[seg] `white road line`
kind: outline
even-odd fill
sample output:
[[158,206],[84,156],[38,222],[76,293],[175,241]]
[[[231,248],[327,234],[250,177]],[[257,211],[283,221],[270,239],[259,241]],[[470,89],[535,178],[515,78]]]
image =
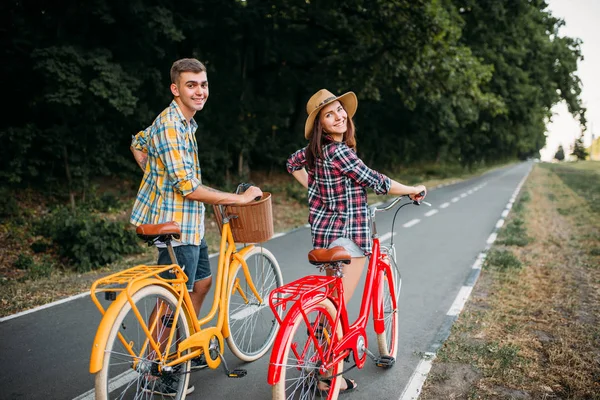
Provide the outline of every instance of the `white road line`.
[[90,291],[83,293],[67,298],[63,299],[50,303],[31,309],[14,314],[1,318],[0,317],[0,322],[4,322],[12,319],[18,317],[38,311],[51,307],[74,300],[80,298],[85,297],[90,295]]
[[380,236],[380,242],[382,242],[386,241],[391,238],[392,234],[393,233],[389,232],[385,234]]
[[481,269],[484,261],[486,257],[485,254],[486,253],[480,253],[477,258],[472,267],[472,269]]
[[430,370],[431,370],[432,364],[437,354],[428,352],[423,355],[424,356],[420,361],[410,379],[408,384],[405,388],[400,397],[399,400],[416,400],[419,396],[423,385],[427,377]]
[[467,193],[463,193],[459,196],[462,198],[467,197]]
[[452,199],[451,202],[456,202],[460,200],[460,198],[458,197],[456,197]]
[[449,316],[458,316],[462,310],[474,286],[463,286],[460,290],[449,310],[447,314]]
[[253,314],[259,311],[267,306],[267,305],[268,304],[264,303],[261,305],[254,305],[247,307],[246,307],[242,310],[231,315],[230,318],[232,320],[239,320],[244,319]]
[[505,220],[503,219],[499,219],[496,224],[496,228],[498,229],[502,227],[504,224]]
[[403,227],[408,228],[413,226],[419,223],[420,221],[420,219],[414,219],[410,221],[404,224],[403,223]]
[[509,212],[510,211],[506,209],[502,212],[501,216],[504,218],[506,218],[508,216]]
[[446,208],[451,204],[447,202],[440,205],[441,210],[442,209]]
[[[115,377],[109,381],[109,392],[113,391],[119,388],[128,384],[137,377],[138,373],[130,369]],[[94,389],[93,389],[73,399],[74,400],[92,400],[95,398]]]
[[439,211],[436,209],[434,209],[430,211],[426,213],[425,214],[426,218],[427,217],[437,214]]
[[486,242],[488,244],[493,244],[497,237],[497,233],[495,232],[488,237],[488,238]]

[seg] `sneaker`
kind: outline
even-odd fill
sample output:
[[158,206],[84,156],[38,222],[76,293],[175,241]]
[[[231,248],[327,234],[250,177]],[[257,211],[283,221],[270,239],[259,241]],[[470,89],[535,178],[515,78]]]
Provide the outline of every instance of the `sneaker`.
[[190,370],[193,371],[203,369],[208,367],[204,354],[201,354],[201,355],[195,358],[191,359],[191,366]]
[[[177,397],[177,391],[178,379],[171,375],[161,377],[153,381],[146,381],[142,390],[144,392],[156,395],[161,395],[165,397]],[[191,393],[196,389],[193,385],[188,387],[186,391],[186,395]]]

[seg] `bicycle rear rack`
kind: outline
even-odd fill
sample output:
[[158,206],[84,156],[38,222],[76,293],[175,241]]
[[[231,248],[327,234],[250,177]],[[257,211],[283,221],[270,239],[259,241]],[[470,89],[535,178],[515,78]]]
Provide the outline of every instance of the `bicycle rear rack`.
[[269,305],[278,321],[280,325],[283,321],[282,316],[286,310],[298,302],[300,302],[302,310],[320,302],[325,299],[332,296],[336,289],[338,279],[330,276],[314,275],[309,275],[275,289],[271,293],[269,297]]
[[[186,276],[178,265],[174,264],[170,265],[139,265],[96,280],[91,287],[90,294],[92,300],[103,316],[106,310],[97,298],[98,294],[104,293],[105,299],[111,301],[116,299],[118,293],[125,291],[132,287],[135,283],[148,278],[154,278],[164,282],[173,286],[176,290],[180,289],[179,285],[184,285],[187,280]],[[172,270],[177,278],[164,278],[160,276],[161,272]]]

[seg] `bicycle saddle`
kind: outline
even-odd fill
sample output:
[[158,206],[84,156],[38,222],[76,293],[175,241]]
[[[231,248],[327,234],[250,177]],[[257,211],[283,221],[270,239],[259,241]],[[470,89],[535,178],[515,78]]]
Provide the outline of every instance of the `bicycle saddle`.
[[174,221],[158,224],[146,224],[140,225],[136,228],[136,232],[137,236],[146,241],[148,241],[167,236],[171,236],[175,239],[179,239],[181,235],[181,229],[179,224]]
[[346,264],[350,264],[351,260],[351,256],[344,247],[340,246],[336,246],[329,249],[314,249],[308,253],[308,259],[310,263],[314,265],[327,264],[339,262]]

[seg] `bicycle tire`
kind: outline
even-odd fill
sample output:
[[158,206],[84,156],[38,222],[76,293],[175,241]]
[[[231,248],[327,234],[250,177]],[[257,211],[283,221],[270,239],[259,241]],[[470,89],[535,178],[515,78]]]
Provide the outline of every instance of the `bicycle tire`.
[[[318,381],[327,378],[317,372],[320,361],[315,350],[315,343],[308,337],[308,328],[302,314],[299,312],[293,323],[288,343],[283,343],[283,348],[272,351],[284,351],[284,363],[279,380],[272,388],[272,400],[289,400],[294,399],[311,400],[321,396],[329,400],[337,400],[343,378],[339,375],[343,370],[344,361],[340,360],[328,374],[333,377],[330,381],[329,390],[325,393],[318,390]],[[313,330],[317,333],[321,332],[319,347],[325,352],[331,342],[330,332],[335,332],[338,341],[342,339],[343,333],[339,323],[335,329],[332,327],[335,321],[337,310],[330,300],[326,299],[304,310],[311,324]],[[299,356],[294,353],[294,348]]]
[[270,251],[261,247],[256,247],[244,255],[244,259],[248,268],[252,281],[258,293],[262,298],[261,304],[249,287],[244,272],[242,264],[238,265],[228,291],[229,296],[227,304],[227,312],[230,335],[226,338],[228,346],[234,355],[240,359],[247,362],[255,361],[267,352],[275,339],[279,325],[268,304],[269,293],[274,289],[281,286],[283,282],[281,271],[278,262]]
[[[378,288],[383,291],[381,298],[383,304],[381,308],[383,310],[384,330],[381,334],[377,334],[377,341],[380,355],[396,358],[398,347],[398,301],[400,289],[400,277],[398,271],[392,266],[387,266],[379,279]],[[396,294],[392,297],[392,292]]]
[[[159,373],[156,362],[156,352],[147,350],[141,358],[131,355],[125,348],[116,334],[121,333],[128,344],[133,347],[134,354],[140,355],[147,337],[133,311],[130,303],[126,302],[118,314],[111,328],[106,346],[102,368],[95,376],[95,389],[96,399],[103,400],[111,398],[127,399],[152,398],[151,392],[159,391],[158,387],[159,383],[169,382],[168,386],[176,392],[175,396],[168,396],[180,400],[185,399],[189,381],[190,361],[174,367],[173,373]],[[132,298],[143,318],[149,324],[151,315],[157,304],[165,304],[164,320],[177,330],[170,348],[169,354],[173,354],[178,343],[190,336],[189,329],[187,310],[182,309],[176,322],[166,316],[177,307],[177,299],[167,288],[156,285],[149,285],[142,288],[133,294]],[[160,398],[157,393],[153,393],[155,398]]]

